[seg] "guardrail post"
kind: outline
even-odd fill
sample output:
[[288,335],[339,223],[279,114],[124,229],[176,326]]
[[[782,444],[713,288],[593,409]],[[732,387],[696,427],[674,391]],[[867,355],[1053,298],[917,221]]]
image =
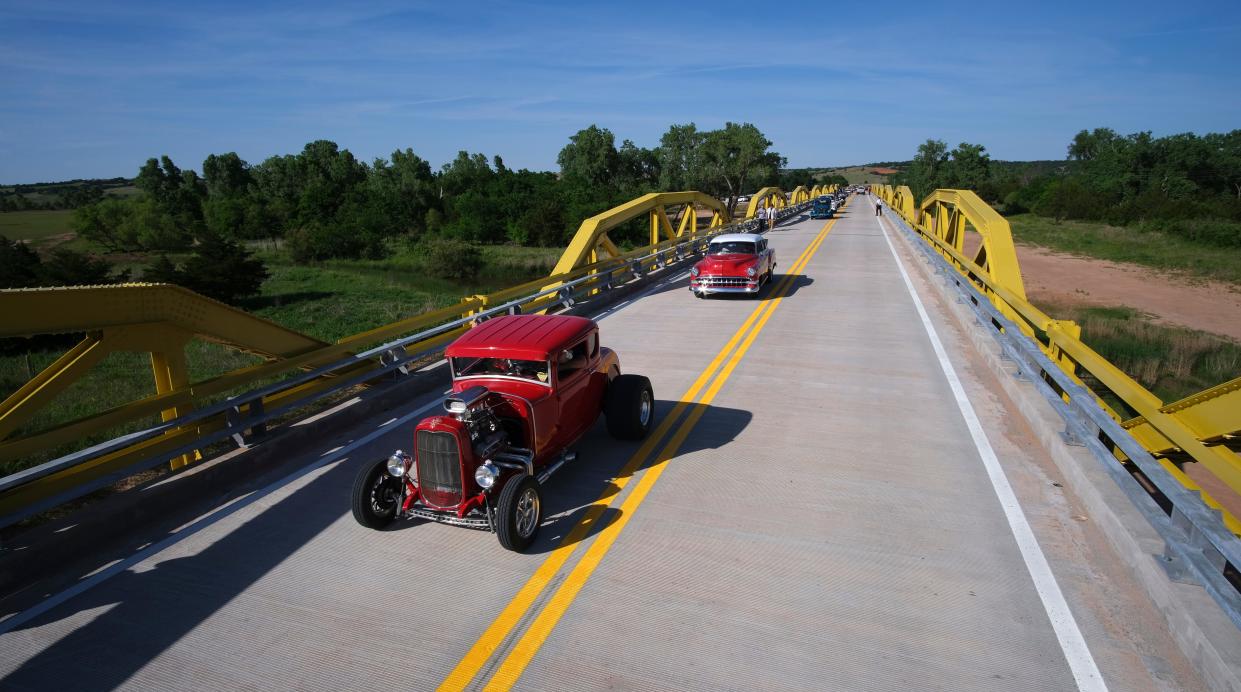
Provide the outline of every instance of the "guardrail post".
[[[150,352],[150,358],[157,395],[183,390],[190,386],[185,348],[191,337],[187,334],[174,332],[167,330],[163,335],[163,344],[161,348]],[[187,414],[193,409],[192,405],[187,403],[161,411],[162,421],[170,421]],[[184,454],[170,460],[170,467],[175,470],[202,458],[201,452],[197,450]]]
[[[230,436],[236,445],[240,448],[249,446],[267,434],[267,425],[262,420],[264,413],[264,407],[261,396],[246,403],[239,403],[225,411],[227,427],[233,431]],[[246,413],[243,417],[241,409],[243,405],[247,407]],[[255,420],[260,421],[251,425],[247,425],[248,420]]]

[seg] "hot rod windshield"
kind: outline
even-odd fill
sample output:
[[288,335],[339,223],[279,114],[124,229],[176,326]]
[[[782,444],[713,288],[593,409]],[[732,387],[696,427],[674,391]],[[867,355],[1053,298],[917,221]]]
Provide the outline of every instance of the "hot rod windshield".
[[736,241],[725,241],[723,242],[713,242],[709,244],[708,254],[712,255],[721,254],[756,254],[754,242]]
[[497,358],[454,357],[449,359],[454,378],[483,377],[511,377],[525,379],[550,385],[548,362]]

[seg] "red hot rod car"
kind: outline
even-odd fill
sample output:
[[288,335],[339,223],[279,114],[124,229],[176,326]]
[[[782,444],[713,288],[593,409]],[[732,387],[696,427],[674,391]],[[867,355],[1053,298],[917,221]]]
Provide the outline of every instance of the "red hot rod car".
[[445,350],[454,383],[444,402],[445,413],[424,418],[414,429],[413,454],[398,450],[388,458],[362,467],[354,482],[352,504],[353,517],[364,526],[380,530],[398,518],[420,518],[494,531],[504,548],[523,551],[533,541],[542,519],[540,489],[549,476],[576,456],[567,449],[604,414],[609,432],[619,439],[642,439],[649,433],[654,409],[653,391],[647,377],[621,374],[618,355],[599,344],[598,324],[586,318],[569,316],[517,315],[489,319],[465,333]]
[[771,281],[776,264],[774,251],[767,246],[767,238],[757,234],[723,234],[710,240],[705,257],[690,270],[690,289],[699,299],[715,293],[736,293],[758,295],[764,285]]

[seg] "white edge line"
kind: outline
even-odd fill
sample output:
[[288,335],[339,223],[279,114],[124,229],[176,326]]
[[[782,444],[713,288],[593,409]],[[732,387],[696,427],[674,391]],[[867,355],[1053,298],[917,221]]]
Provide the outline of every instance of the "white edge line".
[[379,428],[338,450],[333,454],[314,461],[256,491],[217,510],[147,548],[119,561],[83,580],[25,610],[17,612],[0,622],[0,634],[5,634],[20,625],[42,615],[56,607],[102,583],[110,578],[190,537],[303,476],[341,459],[354,450],[392,431],[395,427],[412,419],[439,404],[440,400],[438,396],[429,403]]
[[1094,692],[1106,692],[1107,686],[1102,676],[1018,501],[955,370],[879,216],[874,216],[917,311],[994,489],[1054,631],[1079,689]]

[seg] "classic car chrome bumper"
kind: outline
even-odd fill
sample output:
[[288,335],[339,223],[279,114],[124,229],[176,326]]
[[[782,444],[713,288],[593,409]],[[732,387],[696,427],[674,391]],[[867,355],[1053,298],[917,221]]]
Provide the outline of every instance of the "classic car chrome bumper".
[[458,517],[454,512],[433,510],[422,505],[415,505],[401,515],[406,519],[423,519],[451,525],[491,531],[492,527],[485,515],[480,512],[472,512],[464,517]]
[[703,275],[692,281],[689,286],[690,290],[701,294],[730,293],[752,294],[758,292],[761,288],[763,282],[759,279],[752,279],[748,277],[722,276],[715,276]]

